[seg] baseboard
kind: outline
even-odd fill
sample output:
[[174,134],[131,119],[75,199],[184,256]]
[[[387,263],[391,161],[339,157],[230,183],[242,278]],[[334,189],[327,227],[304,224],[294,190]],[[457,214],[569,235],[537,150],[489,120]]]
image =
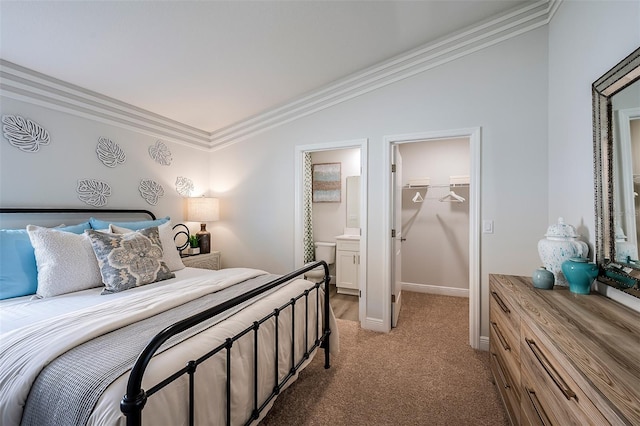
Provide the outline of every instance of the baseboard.
[[489,337],[487,336],[480,336],[479,348],[477,349],[484,351],[489,351]]
[[403,290],[416,292],[458,297],[462,297],[469,298],[469,290],[460,288],[437,286],[421,284],[408,283],[402,282],[402,288]]
[[374,331],[388,333],[391,327],[385,326],[382,320],[368,317],[363,320],[360,326],[364,329]]

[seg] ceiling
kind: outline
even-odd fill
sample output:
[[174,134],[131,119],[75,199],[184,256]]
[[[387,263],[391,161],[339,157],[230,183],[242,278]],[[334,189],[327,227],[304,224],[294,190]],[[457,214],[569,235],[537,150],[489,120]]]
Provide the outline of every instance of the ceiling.
[[533,1],[505,0],[341,1],[15,1],[0,0],[0,58],[208,132],[215,132],[296,100],[349,75],[511,9]]

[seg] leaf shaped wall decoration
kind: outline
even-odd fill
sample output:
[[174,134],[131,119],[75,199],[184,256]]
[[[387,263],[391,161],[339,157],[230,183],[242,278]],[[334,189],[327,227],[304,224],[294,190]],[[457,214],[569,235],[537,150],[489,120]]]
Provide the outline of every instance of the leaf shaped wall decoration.
[[148,203],[152,205],[156,205],[160,197],[164,196],[164,190],[162,186],[154,180],[148,179],[142,179],[139,187],[139,191],[143,199],[145,199]]
[[96,207],[101,207],[107,204],[108,198],[111,194],[111,187],[105,182],[94,179],[83,179],[78,181],[77,191],[79,199],[89,205]]
[[26,119],[20,116],[8,115],[2,116],[3,128],[3,132],[10,144],[24,152],[37,152],[41,146],[50,144],[50,137],[48,132],[41,126],[30,119]]
[[100,137],[96,149],[97,155],[100,161],[106,166],[112,168],[116,167],[119,164],[123,164],[126,160],[126,155],[123,151],[118,144],[109,139],[104,137]]
[[194,185],[192,180],[188,178],[179,176],[176,180],[175,186],[178,193],[184,197],[190,197],[194,189]]
[[169,149],[162,141],[158,140],[154,145],[149,146],[149,153],[152,159],[153,159],[158,163],[162,165],[170,165],[172,161],[171,153]]

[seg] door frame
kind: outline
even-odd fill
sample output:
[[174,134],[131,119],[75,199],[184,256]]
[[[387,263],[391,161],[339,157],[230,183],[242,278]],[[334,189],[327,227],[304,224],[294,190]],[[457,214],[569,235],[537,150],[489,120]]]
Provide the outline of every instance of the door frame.
[[384,136],[384,152],[383,171],[387,177],[388,184],[383,187],[383,199],[386,206],[384,223],[386,239],[384,261],[386,278],[383,283],[383,322],[391,324],[391,268],[392,254],[390,249],[392,245],[391,228],[391,211],[394,207],[391,198],[391,152],[394,145],[444,139],[469,138],[470,151],[469,244],[469,344],[474,349],[481,349],[480,334],[480,304],[481,300],[480,287],[481,280],[480,269],[480,231],[481,169],[481,127],[466,128]]
[[360,258],[358,287],[360,291],[359,306],[359,320],[362,325],[366,311],[367,253],[368,193],[368,138],[328,142],[305,145],[299,145],[295,147],[295,164],[294,185],[295,189],[294,202],[294,250],[295,268],[303,266],[304,261],[303,236],[303,181],[304,153],[311,152],[356,148],[360,149],[360,227],[361,231],[360,242]]

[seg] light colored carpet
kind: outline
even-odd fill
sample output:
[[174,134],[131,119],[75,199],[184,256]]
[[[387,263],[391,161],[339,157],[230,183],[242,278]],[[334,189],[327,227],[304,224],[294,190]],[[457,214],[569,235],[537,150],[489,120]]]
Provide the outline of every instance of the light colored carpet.
[[362,330],[357,322],[338,320],[341,353],[333,357],[330,370],[323,369],[324,356],[321,352],[300,375],[299,379],[278,397],[273,407],[262,422],[261,426],[304,425],[477,425],[507,425],[508,421],[490,374],[488,352],[472,350],[468,343],[468,299],[417,293],[404,292],[402,309],[398,327],[387,334]]

